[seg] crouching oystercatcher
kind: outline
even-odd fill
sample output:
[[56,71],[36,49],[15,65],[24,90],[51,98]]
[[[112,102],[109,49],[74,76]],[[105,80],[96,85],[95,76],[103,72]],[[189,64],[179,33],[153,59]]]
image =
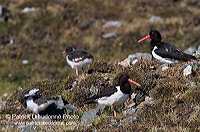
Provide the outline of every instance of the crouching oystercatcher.
[[62,54],[66,54],[66,59],[67,63],[71,66],[71,68],[76,70],[76,75],[78,75],[78,69],[81,68],[82,70],[83,71],[84,71],[84,67],[86,66],[93,61],[93,56],[86,51],[82,49],[78,49],[76,50],[71,46],[68,45],[68,47],[67,45],[65,51],[62,52]]
[[169,63],[175,63],[179,61],[188,61],[192,59],[196,60],[196,57],[185,53],[180,50],[174,46],[168,43],[162,42],[161,41],[162,37],[160,33],[156,30],[151,30],[149,34],[145,37],[139,40],[138,42],[144,41],[145,40],[149,38],[151,38],[150,47],[151,52],[154,58],[158,59],[160,62]]
[[70,104],[60,96],[51,97],[43,95],[38,94],[39,91],[41,91],[41,88],[37,87],[32,87],[34,88],[30,88],[22,92],[18,97],[18,100],[14,103],[19,103],[19,102],[23,105],[25,109],[32,111],[36,114],[43,115],[61,115],[65,113],[66,111],[66,109]]
[[122,105],[130,96],[131,86],[129,82],[130,82],[138,86],[140,86],[141,85],[129,78],[131,77],[127,74],[122,74],[119,79],[118,84],[114,85],[112,85],[106,88],[97,94],[85,100],[87,100],[86,104],[87,103],[91,102],[89,101],[94,101],[99,103],[100,104],[107,106],[111,106],[112,109],[114,109],[114,116],[116,116],[116,107]]

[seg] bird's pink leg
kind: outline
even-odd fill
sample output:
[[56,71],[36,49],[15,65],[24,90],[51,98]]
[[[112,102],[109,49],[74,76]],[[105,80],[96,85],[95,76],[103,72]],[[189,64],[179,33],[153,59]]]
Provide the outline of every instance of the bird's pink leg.
[[78,69],[76,69],[76,74],[78,77]]
[[115,108],[112,104],[111,107],[114,111],[114,117],[115,115],[115,118],[117,113]]

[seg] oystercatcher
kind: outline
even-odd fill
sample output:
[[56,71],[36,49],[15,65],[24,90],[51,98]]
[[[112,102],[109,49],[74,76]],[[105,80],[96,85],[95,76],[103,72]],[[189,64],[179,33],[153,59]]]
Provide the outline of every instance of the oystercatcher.
[[17,101],[14,103],[19,103],[19,102],[28,110],[32,111],[37,114],[42,115],[61,115],[65,113],[67,105],[71,105],[69,103],[60,96],[51,97],[38,94],[39,91],[41,91],[41,88],[37,87],[32,87],[34,88],[31,88],[22,92],[19,96]]
[[119,79],[119,81],[117,85],[112,85],[106,88],[97,94],[85,100],[89,101],[85,103],[89,103],[90,101],[94,101],[99,103],[100,104],[107,106],[111,106],[112,109],[114,109],[114,116],[116,116],[116,107],[121,105],[122,104],[129,98],[131,89],[131,86],[129,82],[130,82],[138,86],[140,86],[141,85],[129,78],[131,77],[127,74],[122,74]]
[[162,38],[160,33],[156,30],[151,30],[149,34],[145,37],[139,40],[138,42],[144,41],[145,40],[149,38],[151,38],[150,47],[150,49],[154,58],[158,59],[160,62],[169,63],[175,63],[179,61],[177,60],[184,61],[188,61],[192,59],[196,59],[196,57],[185,53],[180,50],[174,46],[170,44],[163,42],[161,42],[161,40]]
[[93,61],[93,56],[86,51],[82,49],[78,49],[76,50],[71,46],[66,46],[65,52],[64,50],[62,53],[62,54],[66,54],[66,59],[67,63],[71,66],[71,68],[76,70],[76,75],[78,75],[78,68],[79,68],[83,69],[81,70],[84,71],[84,67]]

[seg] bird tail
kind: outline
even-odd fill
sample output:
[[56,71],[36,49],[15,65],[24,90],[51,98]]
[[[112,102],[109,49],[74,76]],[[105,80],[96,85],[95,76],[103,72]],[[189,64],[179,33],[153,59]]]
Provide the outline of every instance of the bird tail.
[[194,56],[184,53],[183,58],[184,61],[195,60],[196,60],[198,59]]

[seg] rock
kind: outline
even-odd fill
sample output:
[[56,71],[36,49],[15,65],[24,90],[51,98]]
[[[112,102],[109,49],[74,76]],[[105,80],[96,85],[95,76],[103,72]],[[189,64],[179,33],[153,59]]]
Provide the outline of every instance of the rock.
[[154,99],[148,96],[146,96],[145,99],[145,101],[152,101]]
[[192,66],[190,65],[188,65],[183,71],[183,75],[186,76],[193,74]]
[[112,26],[119,27],[122,25],[121,21],[107,21],[103,26],[103,28]]
[[186,86],[194,86],[198,84],[195,82],[189,82],[191,83],[186,83]]
[[119,37],[118,36],[116,33],[112,32],[111,33],[107,33],[102,35],[103,38],[106,39]]
[[90,28],[94,23],[95,22],[82,22],[79,26],[80,29],[82,30],[86,30]]
[[184,50],[185,53],[193,55],[192,54],[196,51],[198,50],[194,47],[189,47],[188,49]]
[[99,116],[105,107],[104,105],[97,105],[99,106],[95,109],[91,109],[87,112],[84,113],[81,118],[81,122],[85,125],[89,125],[93,123]]
[[200,67],[200,63],[196,62],[190,62],[192,63],[181,65],[184,67],[186,67],[190,65],[191,66],[193,67],[191,68],[199,68]]
[[130,108],[130,109],[123,111],[123,114],[124,116],[132,114],[137,110],[134,108]]
[[133,116],[126,118],[122,120],[120,120],[120,124],[121,124],[133,121],[137,119],[137,117],[138,116],[134,115]]
[[6,102],[7,101],[4,101],[0,100],[0,110],[1,110]]
[[27,7],[23,9],[22,12],[24,13],[31,12],[35,10],[35,8],[33,7],[31,8]]
[[67,111],[67,112],[72,113],[74,113],[78,111],[78,108],[70,104],[66,104],[65,107]]
[[9,94],[8,93],[4,93],[3,96],[4,97],[8,97]]
[[127,58],[123,61],[119,63],[117,64],[119,64],[126,67],[130,65],[133,65],[138,62],[138,59],[142,59],[140,58],[145,59],[151,61],[152,59],[152,55],[148,53],[134,53],[136,54],[131,54],[127,57],[129,58]]
[[26,126],[22,131],[23,132],[37,132],[41,129],[36,125],[34,124],[30,124]]
[[132,100],[135,99],[135,98],[137,94],[136,93],[132,93],[131,98]]
[[130,58],[130,62],[131,64],[134,59],[135,61],[135,58],[140,59],[142,58],[143,59],[151,61],[152,59],[152,55],[148,53],[134,53],[136,54],[131,54],[127,57]]
[[193,55],[194,56],[198,58],[200,58],[200,46],[199,44],[197,51],[194,52]]
[[30,62],[27,60],[23,60],[22,63],[24,64],[28,64]]
[[13,44],[11,45],[15,44],[15,40],[14,39],[10,39],[10,44]]
[[162,67],[162,71],[163,71],[169,68],[170,67],[164,66],[166,67]]
[[97,88],[92,85],[90,89],[89,88],[90,92],[95,93],[99,92],[98,91],[98,88]]
[[152,16],[149,20],[149,22],[153,23],[156,22],[163,22],[163,18],[162,18],[158,16]]

